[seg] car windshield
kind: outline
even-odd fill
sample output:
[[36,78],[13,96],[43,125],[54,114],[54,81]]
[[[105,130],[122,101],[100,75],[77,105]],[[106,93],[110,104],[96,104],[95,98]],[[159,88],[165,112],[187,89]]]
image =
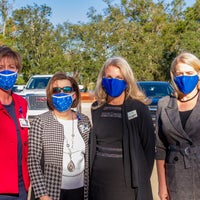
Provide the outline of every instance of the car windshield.
[[51,77],[32,77],[28,83],[27,82],[26,89],[45,89]]
[[140,82],[138,83],[142,90],[143,90],[147,97],[154,98],[159,98],[170,95],[173,93],[173,89],[171,85],[169,84],[171,83],[165,82],[167,83],[163,82],[165,83],[159,82],[154,83],[152,82]]

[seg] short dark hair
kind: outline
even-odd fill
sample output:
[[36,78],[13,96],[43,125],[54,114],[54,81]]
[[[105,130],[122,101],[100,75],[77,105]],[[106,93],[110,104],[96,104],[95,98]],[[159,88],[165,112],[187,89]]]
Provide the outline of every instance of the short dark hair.
[[80,101],[80,92],[78,84],[74,78],[70,76],[66,75],[66,73],[62,72],[56,72],[50,80],[46,88],[47,100],[47,104],[50,110],[53,110],[54,108],[52,102],[53,87],[53,83],[58,80],[69,80],[71,82],[72,86],[73,89],[76,94],[76,98],[73,102],[72,106],[70,107],[74,108],[77,107]]
[[20,72],[22,68],[21,61],[22,63],[21,55],[17,52],[11,49],[10,47],[6,46],[2,45],[4,46],[0,46],[0,60],[6,57],[14,60],[15,62],[16,67],[18,70],[18,72]]

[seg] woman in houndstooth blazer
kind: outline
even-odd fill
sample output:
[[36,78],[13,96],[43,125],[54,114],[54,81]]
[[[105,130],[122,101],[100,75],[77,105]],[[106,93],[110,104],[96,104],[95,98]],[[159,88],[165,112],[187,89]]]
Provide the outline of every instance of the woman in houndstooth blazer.
[[51,79],[46,89],[47,93],[47,103],[50,110],[47,112],[38,116],[37,118],[33,120],[29,134],[29,142],[28,165],[32,188],[34,194],[34,198],[42,200],[84,200],[88,199],[88,182],[89,178],[88,167],[88,141],[91,128],[91,125],[88,117],[80,113],[73,111],[71,108],[77,107],[80,101],[80,94],[78,86],[75,80],[64,73],[58,72]]

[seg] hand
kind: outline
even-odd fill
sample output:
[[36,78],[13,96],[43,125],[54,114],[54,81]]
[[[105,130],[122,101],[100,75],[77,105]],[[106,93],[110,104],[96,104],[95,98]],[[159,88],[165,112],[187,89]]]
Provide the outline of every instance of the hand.
[[160,187],[158,195],[160,199],[161,200],[170,200],[169,194],[167,188],[165,187],[161,189]]
[[53,200],[47,195],[43,195],[45,196],[41,196],[40,199],[41,200]]

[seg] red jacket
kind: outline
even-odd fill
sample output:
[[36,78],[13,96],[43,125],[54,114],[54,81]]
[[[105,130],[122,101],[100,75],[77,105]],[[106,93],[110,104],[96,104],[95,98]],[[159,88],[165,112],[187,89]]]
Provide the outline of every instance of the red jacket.
[[[18,193],[18,163],[17,142],[17,135],[15,123],[11,117],[4,108],[0,101],[0,194],[5,193],[14,194]],[[24,184],[27,191],[29,187],[30,182],[28,174],[27,160],[28,154],[28,128],[22,128],[19,124],[22,143],[22,172]],[[22,118],[26,118],[27,108],[27,103],[25,99],[18,95],[12,94],[14,102],[16,115],[17,119]],[[18,122],[19,123],[19,119]]]

